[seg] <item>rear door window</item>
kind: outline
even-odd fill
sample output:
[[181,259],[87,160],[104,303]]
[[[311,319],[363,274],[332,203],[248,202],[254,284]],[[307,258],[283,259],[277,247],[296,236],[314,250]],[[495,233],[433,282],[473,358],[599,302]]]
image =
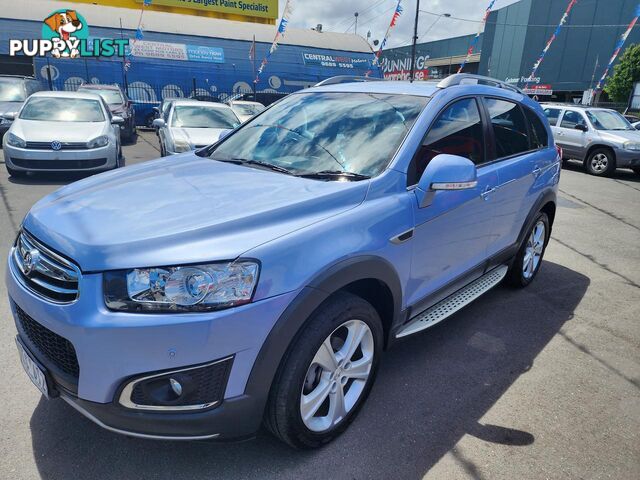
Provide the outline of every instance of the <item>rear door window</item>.
[[531,110],[525,107],[525,114],[530,125],[531,129],[531,139],[532,147],[538,149],[544,148],[548,146],[548,137],[547,130],[542,122],[536,114]]
[[526,121],[521,109],[516,103],[499,99],[487,98],[485,102],[490,118],[495,138],[497,159],[507,157],[528,151],[530,148]]
[[580,113],[575,111],[567,110],[564,115],[560,124],[560,128],[574,129],[578,125],[582,125],[586,127],[587,126],[585,118]]

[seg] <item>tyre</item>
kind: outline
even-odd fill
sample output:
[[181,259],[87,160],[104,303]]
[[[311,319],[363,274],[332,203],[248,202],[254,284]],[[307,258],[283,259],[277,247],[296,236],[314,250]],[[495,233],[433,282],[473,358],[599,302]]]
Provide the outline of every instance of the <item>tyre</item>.
[[549,238],[550,234],[550,226],[548,216],[543,212],[539,212],[531,228],[527,234],[507,274],[506,281],[512,286],[519,288],[525,287],[531,283],[539,271]]
[[271,389],[265,415],[265,424],[274,435],[295,448],[314,448],[324,445],[342,433],[354,419],[369,393],[375,377],[383,343],[383,331],[380,317],[371,304],[359,297],[345,292],[339,292],[331,297],[314,312],[283,358]]
[[10,167],[5,165],[8,173],[11,177],[16,178],[23,178],[26,176],[27,172],[13,169]]
[[585,167],[588,173],[597,176],[607,176],[613,173],[616,167],[615,164],[615,159],[612,151],[605,148],[599,148],[592,151],[586,160]]

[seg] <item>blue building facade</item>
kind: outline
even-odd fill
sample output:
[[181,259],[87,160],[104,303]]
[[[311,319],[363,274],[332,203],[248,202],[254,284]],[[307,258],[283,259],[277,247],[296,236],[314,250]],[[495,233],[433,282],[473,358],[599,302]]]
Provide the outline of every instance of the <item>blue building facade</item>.
[[[223,100],[231,95],[253,91],[254,70],[271,47],[271,43],[255,42],[255,62],[250,59],[251,41],[215,37],[215,33],[210,37],[149,31],[145,31],[143,39],[137,41],[130,65],[126,69],[124,57],[57,59],[50,56],[24,60],[31,62],[34,75],[55,90],[75,90],[81,83],[116,83],[127,87],[130,97],[137,103],[158,104],[164,97],[186,97],[194,93],[200,96],[210,96]],[[286,94],[308,86],[335,75],[362,75],[381,76],[380,69],[372,68],[373,52],[358,52],[289,44],[283,41],[271,56],[256,88],[259,94]],[[9,39],[41,39],[43,22],[39,21],[0,18],[0,68],[21,59],[9,56]],[[90,26],[90,38],[125,38],[135,43],[135,31],[131,30]],[[1,69],[8,74],[7,68]]]

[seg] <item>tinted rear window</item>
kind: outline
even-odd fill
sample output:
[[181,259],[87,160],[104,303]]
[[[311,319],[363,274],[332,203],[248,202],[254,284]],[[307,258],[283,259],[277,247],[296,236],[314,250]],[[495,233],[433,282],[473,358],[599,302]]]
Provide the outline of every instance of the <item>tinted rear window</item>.
[[529,122],[531,129],[531,142],[533,148],[543,148],[548,146],[548,136],[547,131],[544,125],[537,115],[532,111],[526,108],[525,109],[525,114]]
[[552,108],[544,108],[544,113],[548,120],[550,124],[550,125],[554,126],[556,125],[561,112],[561,110],[560,109]]

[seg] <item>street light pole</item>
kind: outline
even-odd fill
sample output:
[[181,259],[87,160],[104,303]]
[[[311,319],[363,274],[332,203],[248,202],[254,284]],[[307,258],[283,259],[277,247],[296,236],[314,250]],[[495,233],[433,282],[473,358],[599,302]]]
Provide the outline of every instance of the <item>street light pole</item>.
[[355,19],[355,30],[354,32],[356,36],[357,34],[357,26],[359,13],[357,12],[354,13]]
[[410,78],[410,82],[413,82],[414,78],[415,63],[416,59],[416,47],[418,36],[418,24],[420,8],[420,0],[416,0],[416,9],[414,27],[414,33],[412,45],[411,56]]

